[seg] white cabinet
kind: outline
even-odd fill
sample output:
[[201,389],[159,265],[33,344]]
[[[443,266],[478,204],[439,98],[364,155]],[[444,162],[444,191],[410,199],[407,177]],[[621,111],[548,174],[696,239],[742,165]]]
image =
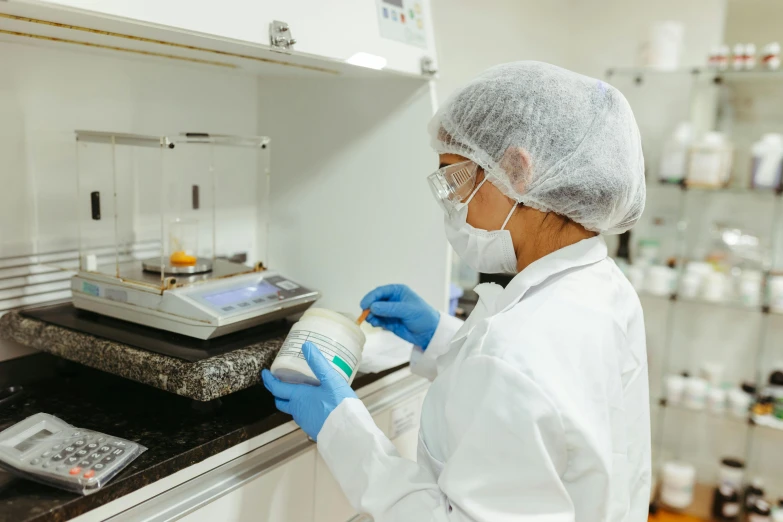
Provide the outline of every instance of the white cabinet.
[[314,476],[316,449],[313,448],[282,465],[238,488],[179,520],[186,522],[283,522],[298,521],[304,522],[313,521]]
[[[425,393],[421,393],[373,416],[376,425],[390,438],[402,457],[412,460],[416,460],[419,424],[421,408]],[[316,458],[315,489],[315,522],[346,522],[357,514],[352,508],[337,482],[332,475],[323,459],[318,454]]]
[[424,56],[435,59],[435,47],[429,0],[343,0],[337,1],[315,0],[222,0],[217,2],[182,0],[43,0],[48,3],[195,32],[265,45],[269,45],[269,23],[275,20],[287,22],[296,41],[295,51],[342,61],[362,52],[385,58],[388,68],[412,74],[421,74],[421,60]]

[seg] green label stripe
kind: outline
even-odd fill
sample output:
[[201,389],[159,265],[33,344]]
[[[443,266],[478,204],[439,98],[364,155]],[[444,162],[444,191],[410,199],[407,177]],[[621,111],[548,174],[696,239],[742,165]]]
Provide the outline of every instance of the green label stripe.
[[352,374],[352,370],[353,371],[350,367],[344,360],[337,356],[333,356],[332,363],[334,364],[344,371],[349,378]]

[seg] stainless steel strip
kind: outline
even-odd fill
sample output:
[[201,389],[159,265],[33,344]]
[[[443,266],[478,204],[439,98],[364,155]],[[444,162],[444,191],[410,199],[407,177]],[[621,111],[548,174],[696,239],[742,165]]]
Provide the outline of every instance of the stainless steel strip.
[[168,147],[172,144],[168,137],[164,136],[155,136],[134,134],[79,130],[75,130],[76,141],[83,142],[132,146],[149,147]]
[[175,143],[194,144],[214,144],[226,146],[234,146],[256,148],[260,148],[266,146],[270,143],[270,138],[265,136],[251,136],[229,135],[192,132],[181,133],[179,138],[175,139]]

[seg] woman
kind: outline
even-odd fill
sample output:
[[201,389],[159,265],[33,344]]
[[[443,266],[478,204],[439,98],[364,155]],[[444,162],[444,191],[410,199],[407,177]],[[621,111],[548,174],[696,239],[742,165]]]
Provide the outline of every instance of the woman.
[[289,413],[318,444],[319,451],[355,508],[381,521],[645,521],[650,483],[650,429],[645,339],[642,312],[636,294],[610,258],[601,234],[618,234],[632,227],[643,211],[645,195],[643,159],[638,129],[628,103],[617,90],[601,82],[544,63],[522,62],[493,67],[452,96],[433,119],[430,131],[442,167],[428,179],[446,214],[446,235],[458,255],[478,272],[517,274],[507,287],[478,285],[479,304],[465,323],[438,313],[404,285],[391,285],[371,291],[360,304],[372,311],[367,321],[390,330],[416,346],[410,367],[433,381],[423,405],[417,463],[401,458],[354,394],[315,347],[306,342],[303,352],[322,384],[318,387],[280,383],[265,370],[263,378],[281,410]]

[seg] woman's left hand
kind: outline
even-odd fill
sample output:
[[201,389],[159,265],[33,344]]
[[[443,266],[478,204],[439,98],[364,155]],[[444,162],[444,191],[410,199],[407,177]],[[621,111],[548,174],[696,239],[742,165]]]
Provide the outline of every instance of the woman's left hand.
[[307,434],[311,438],[317,441],[317,436],[331,412],[346,398],[358,398],[343,377],[339,375],[314,344],[308,341],[303,344],[302,349],[303,354],[309,366],[321,384],[317,386],[306,384],[294,384],[282,382],[272,375],[270,371],[266,369],[262,371],[262,378],[265,386],[275,397],[275,404],[280,411],[292,415],[295,421]]

